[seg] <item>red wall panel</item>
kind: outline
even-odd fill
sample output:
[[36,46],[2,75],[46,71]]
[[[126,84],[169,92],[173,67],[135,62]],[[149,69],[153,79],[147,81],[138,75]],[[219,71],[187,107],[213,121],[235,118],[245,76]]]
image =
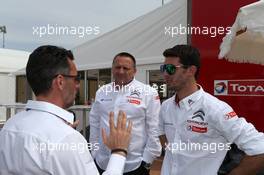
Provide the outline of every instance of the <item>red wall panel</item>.
[[[201,84],[206,91],[212,94],[214,93],[214,80],[233,80],[256,79],[264,79],[264,66],[244,63],[232,63],[225,60],[219,60],[218,57],[220,43],[225,34],[220,34],[215,37],[211,37],[210,35],[200,34],[192,34],[191,39],[192,45],[200,49],[202,60],[202,65],[199,80],[198,82]],[[234,1],[226,0],[219,1],[205,0],[192,0],[192,26],[201,28],[206,27],[223,27],[225,28],[232,25],[235,20],[239,8],[245,5],[255,2],[254,0],[232,0]],[[223,100],[231,105],[239,116],[243,116],[250,122],[254,124],[259,131],[264,131],[264,96],[216,96],[220,99]]]

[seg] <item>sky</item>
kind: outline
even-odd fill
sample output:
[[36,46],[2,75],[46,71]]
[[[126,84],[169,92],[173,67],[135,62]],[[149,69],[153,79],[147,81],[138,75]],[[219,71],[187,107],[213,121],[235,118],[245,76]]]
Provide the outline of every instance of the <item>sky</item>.
[[[22,50],[31,52],[40,45],[47,44],[56,45],[71,49],[89,40],[99,36],[105,33],[155,9],[162,5],[162,0],[79,0],[72,1],[62,0],[0,0],[0,26],[5,25],[7,33],[5,35],[5,48],[12,49]],[[2,46],[3,38],[1,32],[0,36],[1,48]],[[165,4],[171,0],[164,0]]]

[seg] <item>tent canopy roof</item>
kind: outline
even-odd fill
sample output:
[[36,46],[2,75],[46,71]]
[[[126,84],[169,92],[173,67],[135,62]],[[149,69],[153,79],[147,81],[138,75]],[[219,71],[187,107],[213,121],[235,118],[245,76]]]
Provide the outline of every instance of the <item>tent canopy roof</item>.
[[[138,65],[161,63],[163,62],[163,58],[162,54],[165,49],[170,48],[177,44],[187,44],[187,34],[172,34],[172,28],[174,28],[174,32],[177,32],[177,28],[181,26],[187,26],[187,0],[172,0],[172,1],[157,9],[151,12],[137,18],[105,34],[78,46],[72,49],[78,70],[86,70],[107,68],[111,67],[113,57],[118,53],[123,52],[128,52],[135,56]],[[25,69],[22,69],[12,74],[17,75],[25,74]]]
[[22,68],[25,67],[30,53],[29,52],[21,51],[17,50],[5,49],[0,48],[0,72],[3,73],[10,73]]
[[147,14],[137,18],[134,20],[99,37],[80,45],[73,49],[77,65],[79,70],[85,70],[111,67],[113,57],[120,52],[128,52],[134,55],[136,58],[138,65],[147,64],[160,63],[164,60],[162,54],[164,50],[178,44],[186,44],[187,40],[187,35],[185,34],[172,36],[171,34],[165,30],[173,27],[186,26],[187,24],[187,0],[172,0],[171,2]]

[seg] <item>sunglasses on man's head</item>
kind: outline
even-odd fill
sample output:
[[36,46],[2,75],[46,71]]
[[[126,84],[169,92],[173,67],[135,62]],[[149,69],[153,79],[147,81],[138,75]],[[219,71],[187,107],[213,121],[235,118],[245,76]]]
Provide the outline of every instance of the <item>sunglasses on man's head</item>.
[[176,71],[176,69],[181,67],[185,68],[188,66],[182,65],[178,65],[176,66],[172,64],[164,64],[160,66],[160,70],[163,74],[165,71],[170,75],[173,75]]

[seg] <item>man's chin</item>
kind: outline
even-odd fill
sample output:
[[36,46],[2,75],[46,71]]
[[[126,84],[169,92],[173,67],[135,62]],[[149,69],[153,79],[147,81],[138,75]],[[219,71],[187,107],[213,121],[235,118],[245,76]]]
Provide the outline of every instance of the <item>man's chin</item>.
[[119,81],[114,83],[117,85],[122,86],[127,84],[127,82],[123,81]]
[[73,106],[74,104],[74,100],[73,102],[66,104],[65,105],[65,109],[67,109]]

